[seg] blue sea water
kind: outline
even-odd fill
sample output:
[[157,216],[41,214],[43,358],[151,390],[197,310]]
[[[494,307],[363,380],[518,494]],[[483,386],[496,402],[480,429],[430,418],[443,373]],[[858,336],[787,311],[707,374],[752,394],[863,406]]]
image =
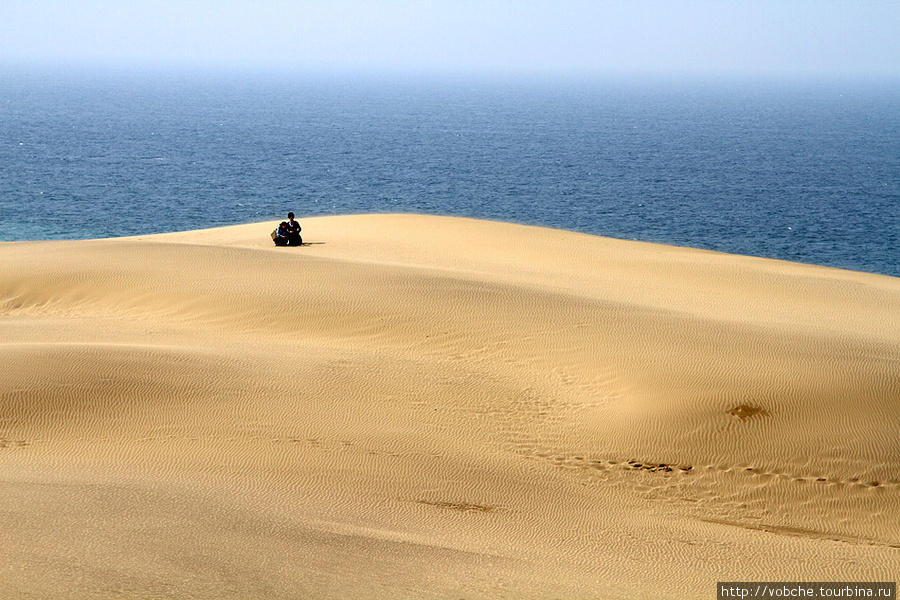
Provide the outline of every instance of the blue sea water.
[[0,240],[96,238],[183,230],[280,218],[289,210],[303,216],[375,212],[409,212],[465,216],[554,227],[608,236],[719,250],[900,276],[900,82],[813,82],[735,81],[541,80],[283,75],[24,71],[0,70]]

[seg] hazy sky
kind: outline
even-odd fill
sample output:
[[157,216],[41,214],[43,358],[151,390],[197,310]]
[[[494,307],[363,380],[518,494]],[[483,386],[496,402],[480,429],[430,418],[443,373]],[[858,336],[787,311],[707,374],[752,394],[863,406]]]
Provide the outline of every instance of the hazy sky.
[[0,0],[0,63],[107,64],[291,69],[516,72],[654,73],[900,76],[900,0],[480,0]]

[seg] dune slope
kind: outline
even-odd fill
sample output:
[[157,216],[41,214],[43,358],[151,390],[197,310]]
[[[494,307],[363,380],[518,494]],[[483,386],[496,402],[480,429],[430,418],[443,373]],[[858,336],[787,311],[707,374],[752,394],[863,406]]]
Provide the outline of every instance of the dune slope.
[[276,249],[267,237],[273,223],[113,240],[0,244],[0,548],[0,597],[399,598],[709,598],[717,581],[894,581],[900,554],[900,279],[498,223],[409,215],[366,215],[303,219],[305,246]]

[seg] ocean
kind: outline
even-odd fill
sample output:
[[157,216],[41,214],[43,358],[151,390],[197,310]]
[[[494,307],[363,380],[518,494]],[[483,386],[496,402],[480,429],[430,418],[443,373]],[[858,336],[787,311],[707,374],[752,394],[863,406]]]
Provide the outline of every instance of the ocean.
[[300,217],[334,214],[404,212],[462,216],[552,227],[618,238],[649,241],[900,276],[900,82],[720,80],[554,79],[355,76],[89,71],[64,72],[6,68],[0,72],[0,240],[82,239],[177,231],[282,218],[290,209]]

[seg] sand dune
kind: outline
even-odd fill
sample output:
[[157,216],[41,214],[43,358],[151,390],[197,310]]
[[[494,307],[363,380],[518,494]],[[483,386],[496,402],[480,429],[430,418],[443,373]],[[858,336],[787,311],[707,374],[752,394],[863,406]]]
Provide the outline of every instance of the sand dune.
[[112,240],[0,244],[0,545],[0,597],[417,598],[712,598],[716,581],[894,581],[900,557],[900,279],[498,223],[409,215],[368,215],[303,219],[305,247],[276,249],[267,237],[274,223]]

